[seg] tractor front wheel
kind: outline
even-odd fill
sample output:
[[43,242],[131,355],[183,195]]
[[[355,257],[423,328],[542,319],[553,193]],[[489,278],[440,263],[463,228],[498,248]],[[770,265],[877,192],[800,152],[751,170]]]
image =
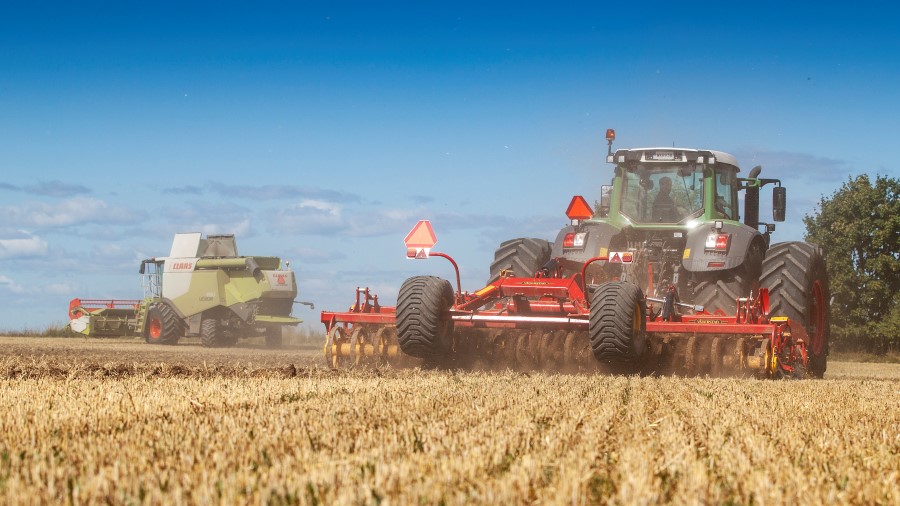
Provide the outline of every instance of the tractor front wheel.
[[150,306],[147,315],[147,320],[145,332],[145,342],[152,344],[160,344],[173,345],[177,343],[181,336],[183,328],[179,317],[171,307],[164,303],[155,303]]
[[429,360],[437,360],[446,357],[451,348],[452,322],[449,311],[454,301],[454,292],[449,282],[441,278],[432,276],[416,276],[407,279],[400,288],[396,313],[396,323],[399,345],[402,351],[408,355]]
[[623,282],[610,282],[599,286],[592,294],[591,299],[589,326],[589,333],[591,348],[596,359],[612,367],[617,372],[633,373],[637,371],[639,363],[646,349],[646,308],[643,294],[638,286]]

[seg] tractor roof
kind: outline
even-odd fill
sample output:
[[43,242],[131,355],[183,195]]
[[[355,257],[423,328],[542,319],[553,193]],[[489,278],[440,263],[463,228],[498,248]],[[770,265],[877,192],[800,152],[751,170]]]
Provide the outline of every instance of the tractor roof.
[[[663,162],[681,162],[695,161],[699,158],[715,157],[716,161],[739,167],[737,160],[733,155],[721,151],[713,150],[703,150],[686,148],[668,147],[648,147],[646,148],[618,149],[613,156],[614,158],[607,160],[611,163],[615,162],[628,161]],[[661,153],[666,155],[658,158],[651,154]]]

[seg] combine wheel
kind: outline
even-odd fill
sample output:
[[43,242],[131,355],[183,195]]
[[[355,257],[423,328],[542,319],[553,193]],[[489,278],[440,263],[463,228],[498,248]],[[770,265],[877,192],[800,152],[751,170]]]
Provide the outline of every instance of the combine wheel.
[[503,242],[495,252],[495,258],[490,267],[490,277],[488,283],[496,281],[499,277],[502,270],[512,270],[516,277],[532,277],[550,260],[551,246],[547,240],[528,238],[519,238]]
[[432,360],[445,358],[451,350],[452,326],[449,310],[454,301],[454,293],[449,282],[441,278],[430,276],[416,276],[407,279],[400,288],[396,313],[396,323],[399,345],[403,352],[411,356]]
[[224,330],[218,319],[214,318],[206,318],[201,321],[200,335],[201,345],[205,347],[224,347],[226,343]]
[[273,325],[265,327],[265,339],[266,347],[270,349],[280,349],[283,344],[283,327]]
[[147,315],[147,320],[145,334],[145,342],[152,344],[176,344],[181,337],[183,328],[180,318],[170,306],[164,303],[155,303],[150,306]]
[[811,341],[807,344],[808,362],[807,369],[809,374],[822,379],[827,367],[828,343],[830,326],[829,301],[829,283],[823,254],[819,246],[802,242],[785,242],[773,245],[767,252],[763,266],[761,285],[769,290],[770,304],[770,314],[776,316],[786,316],[804,327]]
[[224,330],[221,341],[222,343],[221,347],[230,347],[235,346],[238,341],[239,337],[237,333],[232,330]]
[[638,363],[645,351],[646,345],[646,310],[643,294],[637,286],[623,282],[611,282],[599,286],[591,298],[589,329],[590,343],[594,355],[599,361],[611,365],[619,372],[637,372]]

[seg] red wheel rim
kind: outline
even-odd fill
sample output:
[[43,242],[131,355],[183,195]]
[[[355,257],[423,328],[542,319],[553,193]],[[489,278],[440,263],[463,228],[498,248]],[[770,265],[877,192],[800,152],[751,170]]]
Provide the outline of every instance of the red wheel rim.
[[151,338],[159,338],[161,335],[162,326],[161,321],[157,318],[152,318],[149,323],[149,334]]
[[823,354],[825,343],[826,315],[825,296],[823,288],[820,282],[816,281],[812,287],[812,294],[809,320],[812,325],[810,340],[811,340],[810,347],[813,354],[817,356]]

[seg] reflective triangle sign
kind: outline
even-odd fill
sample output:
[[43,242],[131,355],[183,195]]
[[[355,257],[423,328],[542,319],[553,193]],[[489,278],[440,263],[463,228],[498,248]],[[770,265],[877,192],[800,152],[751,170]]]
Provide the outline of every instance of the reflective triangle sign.
[[429,220],[420,220],[409,233],[403,241],[408,249],[417,248],[432,248],[436,243],[436,237]]

